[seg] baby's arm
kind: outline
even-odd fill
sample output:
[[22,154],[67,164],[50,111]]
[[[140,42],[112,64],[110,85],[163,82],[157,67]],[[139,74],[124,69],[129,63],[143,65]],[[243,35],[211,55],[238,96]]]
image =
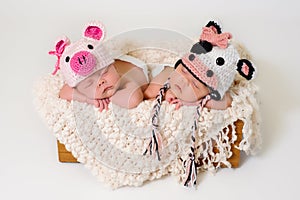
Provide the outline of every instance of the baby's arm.
[[110,99],[113,103],[118,105],[124,108],[126,108],[130,109],[136,107],[143,99],[143,93],[140,87],[135,82],[131,81],[127,81],[124,85],[123,88],[119,89]]
[[157,96],[160,89],[167,80],[169,76],[174,70],[174,68],[166,66],[163,71],[161,71],[158,75],[153,78],[147,88],[144,92],[144,99],[153,99]]
[[68,101],[75,100],[81,102],[86,102],[86,96],[77,91],[75,88],[68,86],[70,85],[65,84],[61,89],[59,95],[59,97]]
[[[222,100],[217,101],[215,100],[210,100],[206,103],[205,107],[212,109],[219,110],[224,110],[231,106],[232,100],[232,98],[229,92],[226,92]],[[168,90],[166,94],[165,100],[169,102],[170,104],[174,104],[176,105],[175,109],[177,110],[182,106],[184,105],[189,106],[195,106],[199,104],[199,101],[193,102],[186,102],[176,98],[174,94],[169,90]]]
[[60,98],[68,101],[72,101],[73,100],[86,103],[91,104],[97,107],[99,107],[99,103],[100,104],[97,100],[87,98],[86,96],[81,93],[75,88],[68,86],[70,85],[65,84],[61,89],[59,95]]

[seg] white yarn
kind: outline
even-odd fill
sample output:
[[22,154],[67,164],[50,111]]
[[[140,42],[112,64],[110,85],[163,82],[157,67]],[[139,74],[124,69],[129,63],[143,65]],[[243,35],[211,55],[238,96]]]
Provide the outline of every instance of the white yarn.
[[[103,40],[105,36],[105,29],[101,22],[96,21],[92,21],[85,26],[85,30],[83,32],[83,37],[76,42],[70,43],[68,38],[64,36],[62,40],[58,40],[58,43],[65,40],[65,47],[61,52],[61,57],[59,60],[59,66],[64,79],[70,87],[74,87],[80,82],[88,77],[95,72],[104,68],[108,66],[114,62],[112,55],[111,56],[104,44]],[[98,34],[99,38],[85,35],[85,33],[90,27],[97,27],[99,32],[102,34]],[[77,68],[80,62],[80,69],[74,70],[73,67]],[[76,60],[76,62],[72,63],[72,59]],[[95,64],[92,64],[94,60]]]
[[[141,186],[145,181],[157,179],[170,174],[177,176],[181,180],[184,174],[180,157],[184,160],[190,146],[190,129],[195,107],[183,107],[176,112],[173,105],[163,102],[160,114],[160,128],[163,139],[163,148],[160,161],[151,156],[142,156],[144,150],[148,144],[150,132],[150,115],[154,101],[144,101],[136,108],[129,110],[121,108],[110,103],[108,111],[100,112],[91,105],[74,101],[70,103],[65,100],[58,98],[59,91],[63,84],[62,77],[59,73],[55,76],[48,75],[41,79],[36,87],[36,103],[37,109],[46,123],[59,141],[64,144],[68,150],[96,176],[106,184],[113,188],[125,186]],[[243,133],[243,139],[237,148],[244,151],[248,154],[254,154],[261,145],[261,140],[258,121],[258,107],[255,95],[257,88],[254,83],[236,79],[235,84],[229,89],[233,99],[232,106],[225,110],[211,110],[204,108],[202,116],[199,120],[197,142],[196,146],[199,146],[196,152],[197,156],[202,156],[205,161],[200,169],[215,172],[223,163],[230,168],[230,164],[227,160],[231,155],[231,145],[236,139],[236,132],[232,133],[232,139],[228,139],[228,130],[223,128],[231,126],[234,131],[234,122],[239,119],[244,122]],[[144,49],[130,53],[147,63],[151,63],[155,60],[161,63],[171,63],[177,61],[177,56],[171,53],[156,50]],[[219,150],[218,154],[212,152],[212,147],[216,145]]]

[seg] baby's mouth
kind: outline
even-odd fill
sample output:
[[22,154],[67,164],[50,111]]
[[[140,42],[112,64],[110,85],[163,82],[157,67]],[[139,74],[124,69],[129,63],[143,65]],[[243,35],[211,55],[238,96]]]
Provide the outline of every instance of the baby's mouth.
[[103,93],[105,93],[109,90],[113,88],[113,86],[108,86],[104,88]]

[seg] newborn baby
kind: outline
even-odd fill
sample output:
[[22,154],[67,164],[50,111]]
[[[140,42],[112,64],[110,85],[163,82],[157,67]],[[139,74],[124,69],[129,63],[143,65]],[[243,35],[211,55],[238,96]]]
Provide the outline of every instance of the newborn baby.
[[81,102],[84,102],[95,105],[101,111],[104,109],[108,109],[109,102],[111,102],[122,107],[127,108],[133,108],[137,106],[143,99],[143,92],[148,84],[147,78],[140,65],[141,61],[129,56],[122,56],[114,62],[108,66],[103,69],[97,71],[85,79],[78,83],[78,85],[74,87],[71,87],[67,84],[64,85],[59,94],[60,98],[65,99],[69,101],[74,100]]
[[[177,109],[183,105],[197,105],[191,129],[191,145],[186,157],[183,162],[185,174],[184,183],[185,186],[191,186],[196,184],[197,172],[197,165],[198,159],[195,154],[196,144],[196,138],[198,135],[197,125],[202,113],[204,106],[211,104],[211,108],[226,109],[231,103],[231,98],[227,92],[234,81],[235,76],[237,71],[243,77],[249,80],[253,79],[255,72],[255,68],[249,60],[245,59],[241,59],[235,47],[230,43],[231,33],[222,33],[220,26],[215,21],[210,21],[202,30],[199,41],[193,45],[190,51],[181,57],[176,63],[174,72],[168,72],[168,67],[156,77],[156,83],[151,83],[145,93],[148,98],[152,98],[156,92],[156,103],[153,108],[151,120],[152,124],[151,139],[147,148],[144,153],[144,155],[148,153],[156,153],[158,160],[160,160],[160,156],[159,151],[163,145],[163,139],[159,129],[159,114],[163,98],[165,98],[168,102],[176,104]],[[156,89],[165,81],[163,87]]]
[[115,104],[125,108],[135,108],[143,99],[143,92],[148,82],[147,71],[145,63],[133,57],[124,55],[114,60],[106,49],[104,44],[102,41],[104,38],[104,28],[100,22],[92,22],[87,24],[83,33],[83,38],[71,44],[67,37],[63,37],[56,43],[54,51],[50,51],[49,54],[56,55],[58,59],[55,68],[54,74],[60,69],[64,79],[65,83],[58,96],[69,101],[74,100],[92,104],[99,108],[99,110],[108,109],[109,102],[115,103]]

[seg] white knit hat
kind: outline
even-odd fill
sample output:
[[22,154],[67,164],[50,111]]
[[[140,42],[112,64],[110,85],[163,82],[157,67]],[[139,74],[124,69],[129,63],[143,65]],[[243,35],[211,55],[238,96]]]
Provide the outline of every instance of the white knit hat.
[[239,55],[237,51],[234,46],[229,43],[229,39],[231,39],[231,33],[222,33],[219,25],[212,21],[210,21],[205,28],[204,26],[200,37],[200,41],[193,45],[191,52],[183,56],[176,65],[181,63],[192,75],[209,88],[211,98],[215,100],[221,100],[228,89],[231,85],[234,79],[237,70],[243,77],[249,80],[253,78],[255,73],[255,69],[249,61],[245,59],[240,59]]
[[238,53],[231,44],[224,50],[217,48],[213,48],[209,53],[203,54],[198,55],[194,53],[189,53],[183,56],[181,60],[184,67],[188,69],[192,75],[209,88],[211,97],[216,100],[222,99],[225,93],[231,85],[234,79],[236,72],[236,63],[239,59]]
[[55,74],[59,68],[61,70],[62,74],[66,83],[71,87],[75,87],[78,83],[91,75],[98,70],[102,69],[113,63],[114,61],[110,54],[108,52],[103,45],[102,41],[104,38],[105,34],[103,25],[99,22],[92,22],[87,24],[84,30],[83,34],[83,38],[71,44],[68,38],[64,37],[57,41],[55,51],[50,51],[49,54],[57,56],[58,60],[56,64],[56,68],[53,74]]

